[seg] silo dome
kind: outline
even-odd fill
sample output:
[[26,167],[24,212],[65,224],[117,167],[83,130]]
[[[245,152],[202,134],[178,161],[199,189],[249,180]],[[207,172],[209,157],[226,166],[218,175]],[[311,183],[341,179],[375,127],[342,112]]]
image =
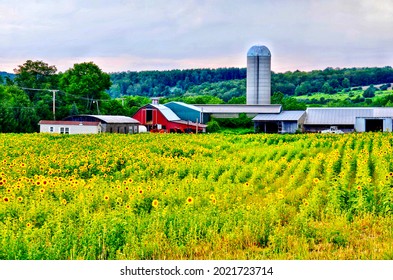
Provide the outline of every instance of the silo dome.
[[254,45],[256,46],[252,46],[247,53],[247,56],[271,56],[270,50],[265,46],[261,45]]

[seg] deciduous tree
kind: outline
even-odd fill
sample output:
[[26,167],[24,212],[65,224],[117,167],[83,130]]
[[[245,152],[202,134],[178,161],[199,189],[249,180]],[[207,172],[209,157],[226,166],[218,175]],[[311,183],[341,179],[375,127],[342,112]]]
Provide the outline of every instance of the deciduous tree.
[[86,63],[74,64],[74,67],[66,71],[61,77],[59,82],[60,88],[66,92],[67,94],[71,94],[71,98],[73,102],[80,105],[85,104],[86,111],[88,112],[92,110],[92,105],[93,101],[102,98],[110,98],[105,92],[105,90],[109,89],[111,85],[110,76],[102,71],[97,65],[92,62],[84,62]]

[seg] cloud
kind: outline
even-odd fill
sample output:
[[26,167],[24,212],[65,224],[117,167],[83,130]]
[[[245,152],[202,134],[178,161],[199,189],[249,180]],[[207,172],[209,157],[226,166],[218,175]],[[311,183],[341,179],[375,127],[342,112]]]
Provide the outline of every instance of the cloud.
[[[219,67],[226,67],[238,65],[243,61],[245,67],[245,52],[254,44],[265,44],[272,50],[273,69],[312,68],[316,69],[327,66],[336,66],[348,64],[381,66],[391,63],[392,59],[390,28],[393,24],[393,6],[389,0],[379,0],[377,5],[373,0],[321,1],[302,0],[296,1],[283,0],[279,1],[259,0],[229,1],[219,0],[203,1],[191,0],[177,1],[149,0],[144,1],[118,0],[109,1],[97,0],[78,1],[74,0],[28,0],[14,1],[2,0],[0,4],[0,36],[2,40],[0,47],[0,70],[9,70],[13,60],[21,65],[23,59],[39,59],[47,61],[78,61],[92,58],[102,61],[104,69],[132,67],[126,70],[174,68]],[[67,69],[70,65],[55,65],[60,69]]]

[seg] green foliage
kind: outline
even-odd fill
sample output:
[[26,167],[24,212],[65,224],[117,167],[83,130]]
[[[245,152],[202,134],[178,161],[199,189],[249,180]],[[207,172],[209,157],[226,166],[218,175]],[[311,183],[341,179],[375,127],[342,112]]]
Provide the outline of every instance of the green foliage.
[[252,128],[253,126],[252,118],[248,117],[247,116],[245,113],[241,113],[238,118],[218,118],[214,119],[219,125],[222,128]]
[[246,83],[245,79],[241,80],[236,80],[226,81],[214,83],[204,83],[201,85],[191,87],[185,94],[185,96],[206,95],[217,97],[221,99],[225,102],[227,102],[233,98],[245,97],[246,93]]
[[60,88],[70,95],[67,101],[77,104],[80,111],[83,107],[86,112],[93,112],[95,108],[93,102],[98,99],[104,98],[109,100],[110,98],[105,92],[111,85],[110,76],[102,71],[97,65],[92,62],[76,64],[75,63],[73,68],[69,69],[65,73],[61,75],[59,83]]
[[283,110],[305,110],[306,108],[306,104],[297,100],[296,98],[288,96],[284,96],[284,94],[280,92],[275,92],[272,97],[271,99],[271,103],[274,104],[280,104],[283,106]]
[[350,83],[349,79],[348,78],[344,78],[342,82],[342,87],[345,88],[349,88],[351,86]]
[[221,128],[218,122],[214,119],[210,120],[207,124],[207,132],[213,133],[214,132],[218,132]]
[[350,87],[366,86],[370,84],[376,84],[391,83],[393,80],[393,69],[389,66],[381,68],[373,67],[375,68],[327,68],[324,70],[314,70],[310,72],[306,72],[298,71],[273,74],[272,77],[272,92],[280,91],[287,95],[305,95],[310,93],[319,92],[334,93]]
[[39,118],[36,112],[36,108],[32,107],[32,103],[26,93],[15,86],[12,87],[0,85],[0,132],[32,132],[36,131],[38,124]]
[[138,95],[151,97],[154,96],[179,96],[185,93],[193,86],[205,83],[214,83],[224,81],[242,79],[246,77],[246,68],[219,68],[217,69],[198,69],[180,70],[158,71],[125,72],[113,73],[111,75],[111,79],[113,83],[108,93],[113,97],[119,97],[127,95]]
[[332,86],[327,82],[325,82],[322,87],[321,90],[324,93],[331,94],[329,93],[334,93],[334,90]]
[[246,96],[244,95],[239,97],[234,97],[230,99],[227,103],[230,104],[246,104]]
[[[111,78],[113,84],[108,93],[113,97],[118,97],[126,95],[157,96],[179,96],[184,94],[189,95],[211,95],[216,96],[227,102],[232,98],[245,95],[246,81],[246,68],[220,68],[218,69],[201,69],[158,71],[126,72],[112,73]],[[389,83],[393,82],[393,69],[389,66],[381,68],[327,68],[323,70],[315,70],[308,72],[299,71],[280,73],[276,73],[272,72],[272,92],[281,92],[288,96],[299,95],[304,95],[316,92],[322,92],[335,93],[347,88],[375,84]],[[322,89],[325,84],[324,91]]]
[[388,90],[389,87],[391,87],[391,84],[389,83],[385,84],[384,83],[381,87],[380,85],[380,90],[385,91],[383,90]]
[[[17,69],[14,70],[16,75],[14,79],[15,82],[18,86],[23,87],[41,89],[50,89],[57,88],[58,80],[58,76],[56,75],[57,69],[54,65],[50,66],[46,63],[42,61],[37,61],[27,60],[23,65],[19,65]],[[37,92],[32,92],[29,98],[33,99],[33,95]]]
[[132,116],[139,110],[139,108],[148,104],[151,103],[151,99],[146,97],[138,96],[125,96],[127,97],[123,97],[124,101],[124,105],[128,113],[127,114],[127,115]]
[[159,101],[163,104],[173,101],[183,102],[189,104],[222,104],[225,102],[224,101],[217,97],[208,95],[199,95],[195,96],[187,96],[181,97],[163,98]]
[[372,85],[366,89],[363,94],[363,96],[364,98],[373,97],[375,96],[375,92],[378,90]]

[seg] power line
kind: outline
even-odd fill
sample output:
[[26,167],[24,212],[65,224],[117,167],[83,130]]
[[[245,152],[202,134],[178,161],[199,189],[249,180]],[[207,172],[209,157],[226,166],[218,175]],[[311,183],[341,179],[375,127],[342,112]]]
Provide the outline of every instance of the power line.
[[51,89],[35,89],[31,88],[19,87],[26,90],[41,91],[47,91],[52,92],[52,105],[53,119],[56,120],[56,92],[59,92],[59,90]]
[[[55,121],[56,117],[56,93],[62,94],[66,96],[68,96],[81,100],[86,100],[96,104],[97,106],[97,111],[99,115],[99,108],[98,101],[103,102],[108,102],[112,100],[110,99],[100,99],[88,98],[64,92],[60,90],[56,89],[41,89],[22,87],[18,87],[24,90],[41,91],[47,91],[52,92],[53,96],[53,102],[52,100],[53,106],[52,104],[53,118]],[[124,107],[124,99],[122,99],[122,104]]]

